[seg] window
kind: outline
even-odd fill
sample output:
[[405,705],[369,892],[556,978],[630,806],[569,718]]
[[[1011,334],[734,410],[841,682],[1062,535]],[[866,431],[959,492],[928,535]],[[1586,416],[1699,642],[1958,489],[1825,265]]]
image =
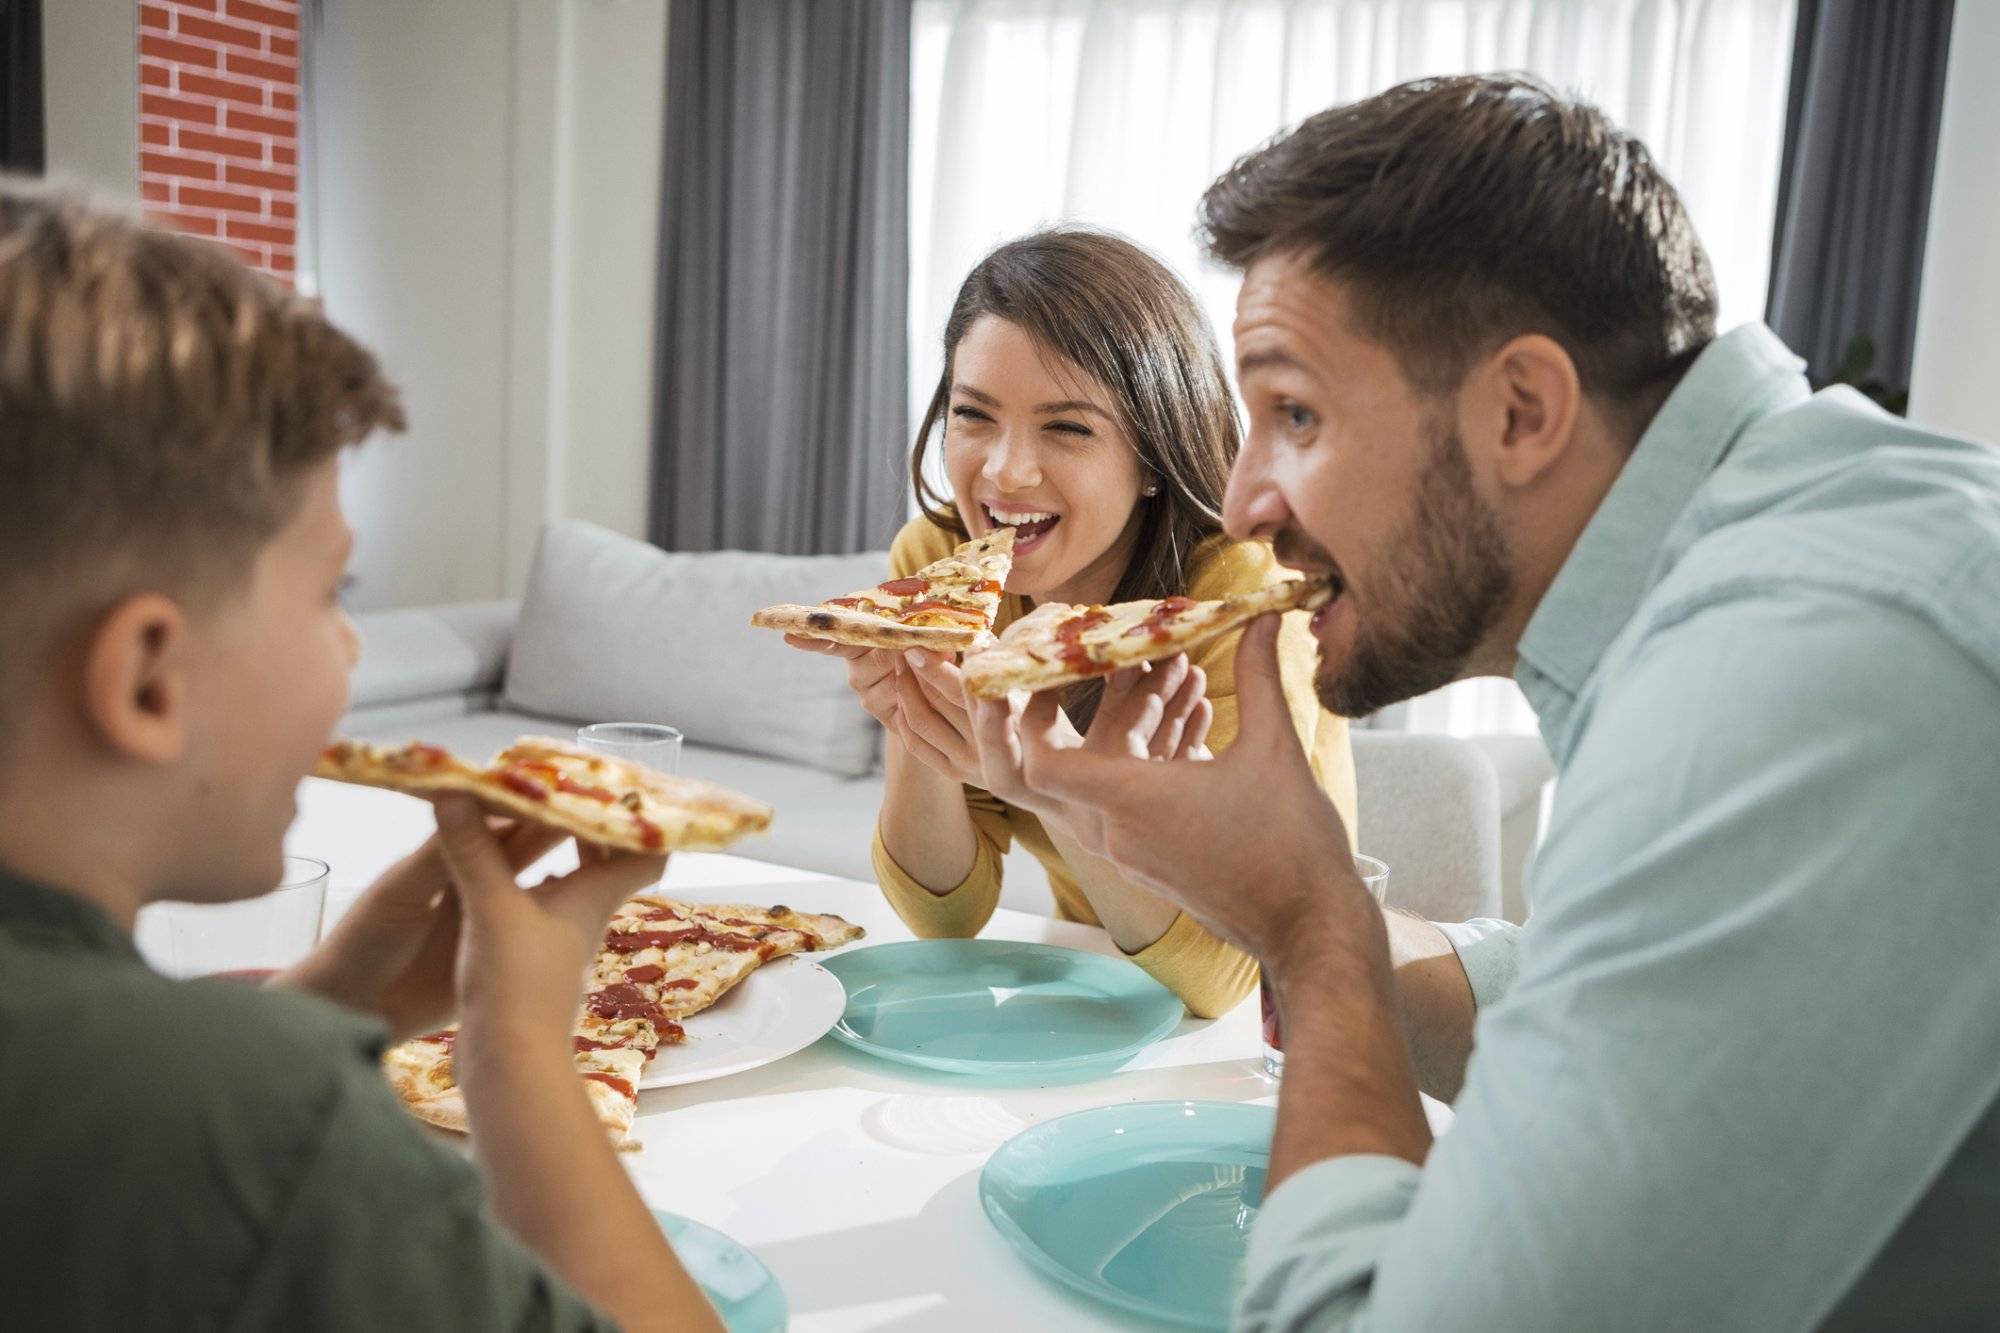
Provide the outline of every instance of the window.
[[[1794,19],[1794,0],[916,0],[912,41],[911,422],[918,421],[940,369],[939,335],[960,280],[987,248],[1044,222],[1075,219],[1120,230],[1156,250],[1197,289],[1226,348],[1237,281],[1203,264],[1192,236],[1195,204],[1208,183],[1237,156],[1313,112],[1422,75],[1524,68],[1589,98],[1646,141],[1685,197],[1717,272],[1724,329],[1763,314]],[[1461,732],[1532,729],[1532,718],[1510,683],[1471,682],[1411,708],[1412,726]]]

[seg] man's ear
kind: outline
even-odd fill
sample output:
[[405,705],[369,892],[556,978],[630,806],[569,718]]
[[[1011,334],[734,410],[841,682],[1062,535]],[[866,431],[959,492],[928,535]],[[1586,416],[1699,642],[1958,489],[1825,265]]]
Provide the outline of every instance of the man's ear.
[[1506,489],[1524,489],[1539,480],[1564,456],[1574,437],[1582,409],[1582,391],[1575,363],[1557,341],[1542,334],[1526,334],[1510,339],[1480,366],[1479,411],[1492,432],[1493,475]]
[[85,723],[99,740],[115,752],[140,762],[167,764],[178,761],[185,752],[188,738],[188,684],[192,634],[186,613],[177,602],[156,592],[143,592],[125,598],[102,617],[86,645],[83,670]]

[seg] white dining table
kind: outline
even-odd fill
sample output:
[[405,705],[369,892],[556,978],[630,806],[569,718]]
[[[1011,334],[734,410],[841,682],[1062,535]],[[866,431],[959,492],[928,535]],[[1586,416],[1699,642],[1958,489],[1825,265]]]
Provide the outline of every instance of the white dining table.
[[[647,1204],[715,1227],[753,1251],[776,1275],[799,1333],[896,1330],[1146,1329],[1160,1327],[1072,1292],[1028,1267],[989,1223],[979,1201],[978,1175],[993,1150],[1027,1127],[1075,1111],[1130,1102],[1184,1099],[1273,1104],[1277,1087],[1262,1071],[1257,1002],[1253,997],[1215,1021],[1188,1019],[1113,1074],[1084,1081],[1005,1086],[888,1063],[826,1038],[777,1063],[711,1081],[641,1092],[635,1132],[643,1150],[624,1159]],[[429,805],[406,796],[308,779],[285,850],[327,861],[332,871],[327,914],[337,916],[358,890],[432,831]],[[753,840],[742,855],[680,854],[671,859],[662,889],[688,900],[786,905],[843,916],[867,929],[865,945],[913,938],[875,886],[756,861]],[[1099,928],[1001,908],[981,935],[1116,955],[1118,949]],[[1426,1099],[1435,1127],[1448,1124],[1449,1110]],[[548,869],[573,864],[573,848],[552,853]]]

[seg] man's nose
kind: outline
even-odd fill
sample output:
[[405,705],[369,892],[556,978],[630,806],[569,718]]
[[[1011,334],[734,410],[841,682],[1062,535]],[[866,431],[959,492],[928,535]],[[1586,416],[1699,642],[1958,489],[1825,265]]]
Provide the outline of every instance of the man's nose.
[[1247,443],[1234,464],[1225,494],[1223,518],[1226,533],[1234,540],[1269,539],[1284,528],[1290,517],[1289,507],[1264,465],[1261,452]]

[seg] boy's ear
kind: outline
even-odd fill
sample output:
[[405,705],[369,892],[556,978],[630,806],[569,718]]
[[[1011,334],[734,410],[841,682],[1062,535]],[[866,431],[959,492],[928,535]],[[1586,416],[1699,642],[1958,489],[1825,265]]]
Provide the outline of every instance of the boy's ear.
[[99,739],[114,751],[141,762],[169,764],[180,760],[187,746],[187,686],[192,635],[186,614],[177,602],[156,592],[134,594],[114,606],[100,621],[86,648],[83,673],[85,721]]

